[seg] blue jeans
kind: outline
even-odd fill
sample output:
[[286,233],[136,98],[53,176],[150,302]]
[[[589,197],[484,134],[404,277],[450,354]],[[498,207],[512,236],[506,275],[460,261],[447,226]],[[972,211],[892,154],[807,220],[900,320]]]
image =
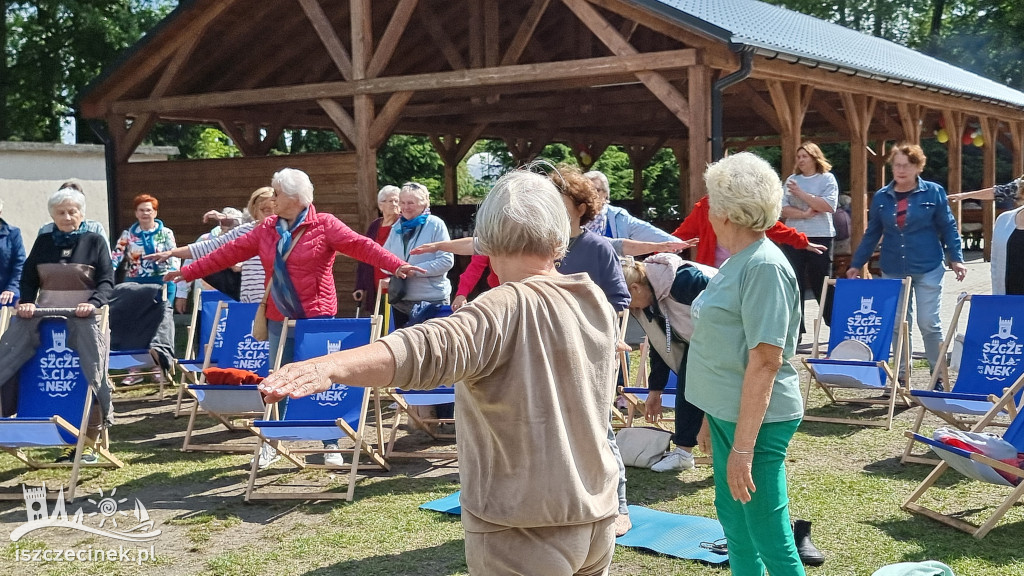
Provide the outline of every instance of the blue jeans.
[[[908,337],[910,336],[909,327],[913,325],[912,321],[915,305],[917,310],[917,324],[921,332],[925,348],[925,353],[930,369],[934,368],[938,360],[939,351],[943,338],[940,314],[942,289],[942,283],[946,269],[943,263],[930,272],[919,274],[911,274],[911,280],[912,296],[908,304],[906,320],[908,324]],[[886,274],[883,270],[883,278],[901,278],[903,277]],[[894,331],[894,339],[898,333],[898,325]],[[912,347],[908,352],[912,353]]]

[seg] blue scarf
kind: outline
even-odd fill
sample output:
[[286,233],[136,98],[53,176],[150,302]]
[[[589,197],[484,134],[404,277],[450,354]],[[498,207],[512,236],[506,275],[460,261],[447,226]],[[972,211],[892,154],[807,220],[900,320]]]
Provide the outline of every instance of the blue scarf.
[[52,232],[52,236],[55,246],[62,248],[67,248],[75,246],[83,233],[87,232],[84,221],[83,221],[76,230],[67,233],[59,230],[55,224]]
[[161,220],[155,219],[156,227],[148,231],[142,230],[137,221],[132,225],[130,229],[131,234],[139,238],[145,253],[148,255],[156,252],[156,247],[154,242],[154,238],[157,233],[162,230],[163,224]]
[[291,248],[294,234],[297,229],[305,220],[309,211],[308,206],[295,219],[290,226],[286,226],[285,221],[279,217],[275,225],[280,237],[277,244],[271,281],[271,294],[278,309],[284,316],[294,319],[299,318],[305,318],[305,312],[292,280],[286,266],[285,256]]
[[411,219],[407,219],[403,216],[401,216],[399,222],[401,232],[405,237],[410,236],[414,231],[425,223],[430,214],[428,209],[423,210],[425,211],[415,218]]

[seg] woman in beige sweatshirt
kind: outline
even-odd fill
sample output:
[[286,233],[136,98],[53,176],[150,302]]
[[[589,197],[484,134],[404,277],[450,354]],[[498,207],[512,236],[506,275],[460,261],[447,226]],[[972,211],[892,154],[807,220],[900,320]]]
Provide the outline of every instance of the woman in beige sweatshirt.
[[607,440],[607,414],[614,392],[615,313],[600,290],[586,274],[560,275],[553,264],[566,250],[570,227],[559,193],[546,177],[517,170],[500,179],[477,212],[477,242],[503,283],[450,316],[396,332],[371,345],[285,366],[261,385],[269,400],[304,396],[325,390],[334,382],[365,386],[429,389],[456,381],[457,432],[462,489],[461,500],[467,562],[471,574],[607,574],[614,548],[613,523],[617,513],[617,468]]

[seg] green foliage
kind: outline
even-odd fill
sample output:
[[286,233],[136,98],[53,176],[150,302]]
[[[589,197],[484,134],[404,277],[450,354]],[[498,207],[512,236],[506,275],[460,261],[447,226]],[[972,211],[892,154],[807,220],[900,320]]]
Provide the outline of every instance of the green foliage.
[[399,186],[408,181],[419,182],[428,188],[432,204],[444,204],[443,162],[428,138],[422,136],[404,135],[394,135],[378,150],[377,161],[379,186],[390,184]]
[[231,142],[230,138],[221,131],[215,128],[206,128],[199,134],[194,153],[190,158],[224,158],[241,156],[239,149]]
[[[134,43],[177,3],[170,0],[39,0],[32,2],[6,2],[5,21],[6,39],[4,50],[6,69],[0,68],[0,95],[6,99],[0,103],[6,117],[0,117],[0,138],[33,141],[55,141],[59,139],[61,117],[71,113],[82,90],[99,75],[103,67],[111,63],[120,52]],[[80,141],[96,141],[85,120],[78,119],[77,133]]]

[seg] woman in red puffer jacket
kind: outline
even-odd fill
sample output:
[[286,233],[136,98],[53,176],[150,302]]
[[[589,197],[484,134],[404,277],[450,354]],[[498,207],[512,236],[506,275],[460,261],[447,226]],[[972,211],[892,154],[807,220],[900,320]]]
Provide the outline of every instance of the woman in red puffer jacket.
[[[281,324],[285,316],[294,319],[333,317],[337,311],[337,298],[332,268],[338,252],[403,277],[421,270],[406,263],[378,245],[372,240],[355,232],[333,215],[317,212],[313,204],[313,186],[307,174],[299,170],[286,168],[273,175],[275,216],[269,217],[247,234],[183,268],[178,276],[167,274],[190,282],[255,256],[259,257],[264,267],[266,283],[272,287],[266,313],[272,354],[279,344]],[[291,356],[286,347],[284,359],[288,361]],[[291,253],[282,261],[281,256],[290,249]]]

